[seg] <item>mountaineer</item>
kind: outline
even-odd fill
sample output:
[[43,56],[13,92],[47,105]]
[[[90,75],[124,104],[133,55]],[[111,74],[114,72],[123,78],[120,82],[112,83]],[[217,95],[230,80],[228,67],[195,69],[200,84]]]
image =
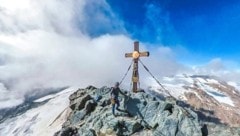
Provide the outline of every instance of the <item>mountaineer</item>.
[[115,105],[117,105],[116,108],[116,110],[121,111],[119,108],[120,104],[119,100],[118,99],[119,93],[120,93],[125,96],[127,96],[120,90],[119,85],[120,85],[119,82],[116,82],[114,86],[114,87],[111,88],[111,96],[112,110],[113,115],[116,116],[115,113]]

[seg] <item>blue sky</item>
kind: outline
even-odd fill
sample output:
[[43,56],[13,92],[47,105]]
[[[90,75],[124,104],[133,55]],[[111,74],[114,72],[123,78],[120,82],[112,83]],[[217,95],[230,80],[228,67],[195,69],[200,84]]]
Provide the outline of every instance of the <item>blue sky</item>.
[[182,54],[178,54],[180,61],[186,61],[188,57],[188,63],[193,63],[196,59],[203,62],[215,58],[219,58],[229,60],[239,61],[240,37],[240,1],[236,0],[160,0],[137,0],[139,1],[131,0],[126,1],[114,0],[107,0],[114,13],[124,22],[124,26],[129,34],[133,39],[137,39],[144,42],[148,42],[153,44],[169,46],[173,48],[178,48],[179,46],[186,49],[188,53]]

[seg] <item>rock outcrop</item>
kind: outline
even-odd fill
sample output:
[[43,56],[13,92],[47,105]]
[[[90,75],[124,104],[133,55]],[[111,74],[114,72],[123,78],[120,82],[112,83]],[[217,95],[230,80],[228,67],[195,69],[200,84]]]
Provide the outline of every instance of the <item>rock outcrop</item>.
[[224,125],[205,123],[198,119],[198,115],[189,108],[184,108],[177,105],[174,99],[161,100],[147,93],[142,92],[136,93],[125,92],[125,96],[120,96],[120,109],[114,117],[111,111],[110,92],[110,88],[104,87],[99,89],[92,86],[90,86],[85,89],[79,89],[69,97],[70,101],[70,107],[72,111],[68,117],[67,121],[63,125],[62,130],[56,133],[55,136],[66,136],[70,135],[81,136],[130,136],[128,135],[137,136],[205,136],[209,135],[210,136],[225,136],[229,135],[234,136],[240,136],[240,128],[231,128]]

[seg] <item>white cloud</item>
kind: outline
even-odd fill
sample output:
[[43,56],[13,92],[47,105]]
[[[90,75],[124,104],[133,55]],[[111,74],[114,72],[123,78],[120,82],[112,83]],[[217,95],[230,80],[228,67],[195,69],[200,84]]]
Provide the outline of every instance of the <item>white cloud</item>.
[[[1,95],[4,94],[5,98],[0,96],[1,108],[15,105],[21,103],[24,99],[24,95],[34,89],[38,88],[57,87],[71,85],[75,85],[84,87],[90,84],[100,86],[106,85],[111,86],[115,81],[119,81],[125,72],[131,60],[124,57],[124,53],[133,51],[133,40],[124,35],[116,33],[126,33],[121,21],[116,17],[107,3],[103,0],[96,1],[90,0],[78,0],[74,1],[70,0],[46,0],[40,1],[28,0],[24,0],[18,5],[11,4],[18,1],[15,0],[0,0],[0,15],[0,81],[5,84],[0,89]],[[161,47],[157,49],[153,47],[148,49],[152,52],[151,57],[147,58],[146,63],[155,74],[164,75],[177,72],[180,65],[176,63],[171,49],[167,47]],[[130,79],[129,77],[123,85],[128,88]],[[147,74],[142,74],[143,70],[141,68],[141,77],[142,81]],[[146,50],[147,44],[144,44],[140,47]],[[132,74],[130,70],[129,76]],[[93,34],[96,30],[96,35]],[[92,35],[96,38],[91,37]],[[160,66],[165,65],[165,67]]]
[[224,66],[224,62],[219,58],[215,58],[211,60],[208,63],[201,66],[197,66],[194,68],[194,72],[196,72],[196,74],[212,75],[216,74],[216,73],[224,71],[227,68]]
[[219,78],[224,81],[227,81],[240,82],[240,73],[238,63],[233,61],[225,60],[224,60],[220,58],[214,58],[207,63],[202,65],[192,67],[192,71],[189,71],[190,74],[207,75],[217,76]]
[[9,13],[11,10],[11,12],[15,12],[19,10],[23,10],[30,7],[30,0],[24,0],[20,1],[8,0],[9,1],[4,0],[0,0],[1,4],[1,7],[5,9],[8,9]]
[[[45,0],[41,1],[25,0],[17,6],[9,3],[17,2],[13,0],[0,0],[0,3],[5,2],[4,4],[0,4],[0,80],[0,91],[1,95],[6,97],[0,97],[0,108],[16,105],[24,101],[24,95],[29,92],[37,88],[59,87],[71,85],[76,85],[80,87],[84,87],[90,84],[95,85],[100,87],[104,85],[111,86],[115,81],[119,81],[126,71],[131,59],[125,59],[124,54],[133,50],[133,40],[126,36],[122,21],[118,19],[109,6],[104,0],[95,1],[91,0],[78,0],[74,1],[70,0]],[[176,61],[176,50],[162,45],[153,45],[146,43],[140,43],[141,51],[150,51],[150,57],[141,59],[148,67],[155,76],[160,79],[163,76],[173,75],[179,73],[204,74],[216,74],[223,77],[228,80],[233,79],[239,80],[240,75],[238,70],[233,71],[229,70],[224,61],[218,58],[211,61],[207,64],[202,66],[198,66],[194,69],[184,66]],[[139,63],[140,71],[140,75],[141,87],[148,86],[149,75]],[[130,71],[128,76],[123,85],[127,89],[128,89],[132,72]]]
[[[15,105],[23,102],[23,100],[20,96],[19,98],[20,95],[16,95],[15,93],[17,92],[13,92],[7,89],[4,84],[0,83],[0,100],[1,106],[0,104],[0,109],[3,108],[12,107],[10,106],[15,106]],[[20,91],[19,93],[21,93]]]
[[[122,21],[118,19],[109,6],[104,0],[95,1],[93,0],[78,0],[74,1],[70,0],[44,0],[40,1],[28,0],[24,0],[20,3],[16,4],[17,0],[0,0],[0,81],[0,92],[2,97],[0,97],[0,108],[2,108],[16,105],[24,101],[24,95],[37,88],[59,87],[71,85],[76,85],[82,87],[92,84],[100,87],[104,85],[111,86],[115,81],[119,81],[125,72],[131,60],[124,57],[124,53],[133,51],[133,40],[124,35],[126,32]],[[160,79],[162,76],[173,75],[177,73],[183,73],[190,72],[202,74],[212,74],[217,72],[221,73],[225,68],[220,59],[215,59],[205,66],[200,67],[197,72],[181,64],[176,61],[176,51],[168,47],[161,45],[151,45],[147,43],[140,43],[141,51],[150,51],[150,57],[140,59],[146,64],[153,74]],[[148,83],[149,76],[139,63],[140,71],[140,79],[141,83]],[[231,79],[239,79],[239,72],[225,72],[225,77]],[[127,90],[130,83],[131,70],[123,85]],[[142,84],[141,87],[150,86],[146,84]]]

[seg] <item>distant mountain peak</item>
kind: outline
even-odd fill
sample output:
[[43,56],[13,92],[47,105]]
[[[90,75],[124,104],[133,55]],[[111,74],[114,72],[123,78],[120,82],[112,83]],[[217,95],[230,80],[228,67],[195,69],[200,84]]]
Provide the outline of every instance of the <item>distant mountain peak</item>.
[[[189,76],[185,74],[184,75],[180,75],[168,77],[163,78],[162,82],[164,86],[170,93],[172,95],[179,100],[183,101],[187,103],[198,111],[204,110],[210,110],[214,113],[211,116],[219,118],[221,123],[227,124],[231,126],[239,126],[240,122],[240,112],[239,108],[235,108],[240,106],[240,92],[238,87],[233,82],[229,83],[225,82],[221,80],[216,76],[202,75],[195,75]],[[154,85],[151,90],[163,95],[168,95],[163,92],[161,88],[156,85]]]

